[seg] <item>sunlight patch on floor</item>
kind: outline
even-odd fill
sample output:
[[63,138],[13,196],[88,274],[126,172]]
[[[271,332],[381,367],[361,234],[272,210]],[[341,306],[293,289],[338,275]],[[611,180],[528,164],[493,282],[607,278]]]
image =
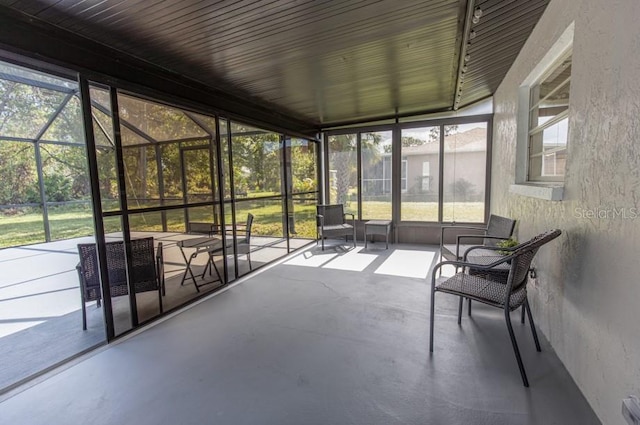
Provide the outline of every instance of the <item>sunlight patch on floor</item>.
[[436,253],[428,251],[404,250],[396,249],[374,273],[381,274],[405,277],[426,278],[433,260]]
[[301,266],[310,267],[314,267],[318,268],[329,261],[338,256],[337,252],[333,251],[326,251],[322,254],[312,251],[306,251],[299,255],[297,255],[292,258],[284,263],[286,265]]
[[333,248],[328,248],[324,251],[316,250],[310,250],[294,257],[283,264],[287,265],[300,266],[322,268],[351,271],[363,271],[374,261],[379,257],[376,255],[363,253],[363,247],[358,247],[347,250]]
[[341,270],[352,271],[363,271],[374,261],[379,257],[376,255],[362,253],[363,247],[356,247],[343,255],[339,255],[331,261],[322,266],[324,268]]

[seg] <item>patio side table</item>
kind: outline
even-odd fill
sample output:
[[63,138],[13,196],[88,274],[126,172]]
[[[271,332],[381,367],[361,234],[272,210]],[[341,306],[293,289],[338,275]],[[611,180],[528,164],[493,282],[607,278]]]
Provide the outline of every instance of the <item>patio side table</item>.
[[386,235],[386,249],[388,249],[388,244],[389,238],[392,222],[389,220],[372,220],[365,223],[365,233],[364,237],[365,241],[365,250],[367,247],[367,241],[368,243],[367,235]]
[[[176,243],[179,248],[183,258],[186,264],[186,268],[181,280],[181,287],[185,282],[185,280],[190,277],[192,279],[197,291],[200,292],[200,287],[207,283],[198,284],[194,275],[191,262],[202,252],[206,252],[209,257],[205,268],[202,275],[203,280],[207,270],[211,265],[216,272],[216,273],[220,282],[222,282],[222,277],[214,261],[213,256],[216,252],[220,252],[222,249],[222,242],[221,238],[215,237],[199,237],[181,240]],[[188,260],[184,248],[190,248],[195,250],[190,255]],[[210,275],[211,273],[211,269],[209,269]]]

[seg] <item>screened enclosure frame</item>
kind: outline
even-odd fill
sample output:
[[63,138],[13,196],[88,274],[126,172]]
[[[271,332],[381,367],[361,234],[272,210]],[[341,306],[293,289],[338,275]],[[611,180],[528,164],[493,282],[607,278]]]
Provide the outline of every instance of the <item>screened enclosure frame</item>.
[[[323,172],[326,177],[323,182],[323,203],[331,203],[330,175],[331,171],[329,137],[352,134],[356,136],[357,210],[356,219],[360,221],[372,220],[377,218],[364,218],[362,212],[362,166],[362,134],[376,132],[391,131],[392,135],[391,153],[392,157],[392,181],[391,204],[392,214],[391,221],[397,225],[406,226],[432,224],[440,225],[451,222],[443,220],[444,191],[444,148],[445,126],[479,123],[486,123],[486,157],[484,177],[485,181],[484,195],[483,222],[488,220],[490,208],[492,130],[493,114],[480,115],[445,118],[430,119],[408,122],[348,127],[337,129],[327,129],[323,131],[324,148],[323,155]],[[439,127],[439,145],[438,158],[439,162],[438,195],[438,207],[437,220],[419,221],[401,219],[402,189],[402,155],[401,134],[402,130],[414,129],[423,127]],[[473,222],[460,221],[456,223],[472,224]]]
[[44,137],[52,127],[56,120],[74,97],[79,100],[79,89],[66,87],[13,74],[7,72],[0,74],[0,79],[14,83],[4,95],[2,101],[3,105],[15,89],[15,84],[21,84],[27,86],[34,87],[64,94],[63,98],[58,105],[50,114],[47,120],[33,138],[0,135],[0,144],[4,141],[11,142],[28,143],[34,145],[34,159],[36,167],[39,202],[30,202],[15,204],[0,205],[0,208],[27,207],[42,207],[44,237],[46,242],[52,241],[48,206],[75,204],[90,204],[91,200],[62,201],[58,202],[47,200],[41,148],[42,144],[64,146],[70,146],[86,148],[84,141],[72,142],[44,139]]
[[[169,231],[167,215],[170,211],[184,211],[184,227],[189,221],[189,214],[192,208],[210,208],[216,222],[223,229],[230,225],[236,228],[236,205],[246,199],[236,197],[232,171],[229,175],[231,196],[227,199],[224,192],[223,155],[229,154],[229,165],[233,164],[232,137],[226,139],[229,144],[226,152],[222,151],[223,135],[222,122],[226,121],[230,137],[231,121],[259,128],[277,135],[282,186],[279,194],[258,199],[277,201],[282,207],[282,241],[286,241],[284,252],[289,253],[294,249],[291,244],[293,225],[292,207],[298,196],[305,196],[305,202],[317,203],[322,187],[319,179],[321,145],[316,137],[287,130],[274,125],[253,122],[250,118],[236,116],[182,99],[93,73],[78,73],[28,59],[22,61],[9,55],[0,54],[0,59],[7,63],[8,72],[0,72],[0,78],[13,82],[61,93],[61,100],[45,91],[54,106],[35,135],[24,137],[18,134],[0,135],[0,141],[28,143],[34,146],[35,157],[30,167],[35,163],[34,179],[37,170],[39,202],[15,204],[15,207],[29,206],[41,208],[45,237],[32,243],[48,242],[52,240],[47,206],[79,202],[92,207],[93,226],[87,235],[95,236],[101,275],[107,276],[105,249],[107,232],[105,220],[116,219],[126,247],[126,258],[130,258],[131,233],[133,225],[128,218],[139,214],[156,213],[163,232]],[[71,146],[83,149],[88,185],[86,199],[79,201],[52,202],[47,200],[44,182],[40,144]],[[202,200],[189,198],[184,186],[187,169],[181,165],[182,199],[177,202],[164,187],[162,148],[173,145],[181,146],[180,155],[201,148],[209,153],[211,192]],[[180,111],[192,125],[201,129],[196,136],[158,138],[121,115],[118,103],[121,96],[129,96],[138,101],[151,103]],[[292,138],[302,139],[314,146],[308,152],[313,157],[315,189],[302,193],[294,192],[289,178],[291,155],[286,148]],[[152,168],[143,172],[155,178],[152,192],[140,192],[143,199],[136,199],[128,189],[125,160],[126,151],[145,150]],[[108,342],[163,314],[146,319],[139,318],[135,293],[129,288],[130,329],[116,336],[110,292],[103,284],[102,290],[105,330]],[[97,153],[106,149],[116,162],[109,164],[120,172],[110,178],[117,193],[110,195],[107,204],[103,205]],[[72,117],[73,133],[50,133],[63,134],[64,140],[47,140],[45,136],[72,99],[75,103]],[[232,249],[236,274],[232,277],[225,261],[223,282],[227,283],[238,277],[237,238],[234,230],[230,245],[222,243],[222,258],[227,258]],[[104,95],[97,101],[89,92],[98,87]],[[6,84],[5,99],[10,97],[11,87]],[[130,134],[126,144],[123,140],[124,135],[121,131]],[[29,72],[33,72],[33,78],[24,78]],[[206,123],[200,120],[199,116],[207,117]],[[31,97],[27,97],[25,102],[32,102]],[[166,309],[165,315],[174,309]]]

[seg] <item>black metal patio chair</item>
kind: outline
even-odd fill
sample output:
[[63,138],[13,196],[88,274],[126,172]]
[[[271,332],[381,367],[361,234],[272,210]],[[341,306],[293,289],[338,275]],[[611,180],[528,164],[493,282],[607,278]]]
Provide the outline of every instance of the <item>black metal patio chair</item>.
[[[433,352],[434,321],[435,315],[435,295],[437,291],[471,299],[492,306],[503,309],[509,334],[523,382],[525,387],[529,386],[528,381],[511,323],[510,312],[524,305],[528,316],[531,329],[537,351],[541,350],[531,311],[528,307],[527,286],[529,271],[533,259],[541,246],[560,236],[561,231],[556,229],[543,233],[520,245],[509,255],[501,255],[496,252],[495,260],[486,264],[478,264],[459,261],[447,261],[441,262],[435,266],[432,275],[430,318],[430,330],[429,351]],[[503,264],[509,264],[509,270],[506,283],[488,279],[477,272],[489,271]],[[436,272],[445,265],[452,265],[462,269],[452,277],[442,277],[436,278]],[[493,247],[496,251],[502,248]],[[474,270],[474,274],[468,272]]]
[[[347,241],[350,234],[353,239],[353,246],[356,247],[356,235],[355,216],[350,213],[344,213],[343,204],[335,204],[333,205],[317,205],[317,239],[321,239],[322,249],[324,251],[324,239],[332,237],[344,236]],[[350,223],[347,220],[347,216],[351,216]]]
[[[153,237],[131,240],[131,260],[132,266],[129,272],[129,278],[136,294],[147,291],[158,291],[160,312],[163,313],[162,298],[165,292],[162,242],[158,243],[158,251],[154,255],[154,242]],[[86,309],[86,303],[90,301],[97,301],[96,305],[100,307],[102,295],[100,287],[100,277],[96,244],[91,243],[87,244],[78,244],[78,252],[81,260],[76,267],[80,281],[81,303],[82,310],[83,330],[87,330]],[[125,257],[125,246],[123,241],[106,242],[107,262],[108,275],[107,280],[109,284],[111,297],[127,295],[129,286],[127,282],[127,265]]]

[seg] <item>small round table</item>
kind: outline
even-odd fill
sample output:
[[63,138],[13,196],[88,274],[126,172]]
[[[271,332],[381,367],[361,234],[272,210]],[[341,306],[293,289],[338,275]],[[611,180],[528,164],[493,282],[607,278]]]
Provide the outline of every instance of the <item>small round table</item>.
[[392,223],[390,220],[372,220],[365,223],[365,233],[364,237],[365,241],[365,250],[367,247],[367,241],[368,243],[367,235],[386,235],[386,249],[388,249],[388,245],[389,237],[390,232]]

